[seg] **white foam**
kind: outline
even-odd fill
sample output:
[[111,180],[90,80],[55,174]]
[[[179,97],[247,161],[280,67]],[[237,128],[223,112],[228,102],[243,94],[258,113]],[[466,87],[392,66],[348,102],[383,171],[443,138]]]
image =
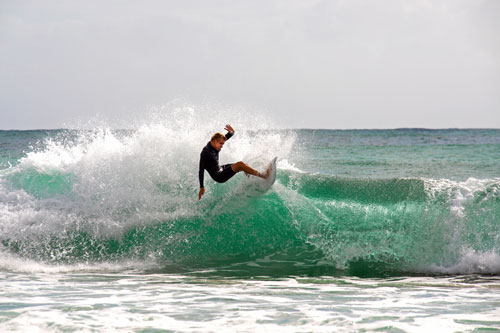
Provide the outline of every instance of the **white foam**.
[[432,197],[442,194],[446,196],[450,210],[450,216],[452,221],[456,223],[463,220],[465,216],[464,212],[466,205],[476,198],[476,194],[480,192],[486,193],[480,201],[487,200],[500,195],[500,178],[488,179],[483,179],[469,178],[465,181],[454,181],[442,179],[440,180],[426,180],[425,183],[427,193]]
[[489,195],[498,195],[500,192],[500,178],[488,179],[481,179],[469,178],[465,181],[454,181],[446,179],[424,179],[424,184],[426,191],[430,197],[434,198],[438,195],[444,193],[448,198],[451,214],[456,217],[460,218],[464,217],[464,212],[465,205],[468,201],[472,200],[477,192],[489,190]]
[[29,259],[19,257],[4,250],[0,250],[0,271],[4,272],[6,271],[18,273],[41,273],[48,274],[71,273],[94,272],[104,273],[109,272],[120,272],[134,270],[143,271],[145,270],[160,267],[156,262],[151,262],[127,260],[111,263],[86,263],[64,264],[53,264],[45,263]]
[[471,249],[463,248],[462,254],[458,263],[449,267],[437,265],[430,265],[429,267],[421,269],[425,272],[444,274],[500,274],[500,254],[493,251],[485,252],[475,251]]
[[304,173],[306,172],[302,170],[297,167],[292,163],[287,160],[289,159],[280,159],[277,165],[279,169],[284,170],[288,170],[300,173]]

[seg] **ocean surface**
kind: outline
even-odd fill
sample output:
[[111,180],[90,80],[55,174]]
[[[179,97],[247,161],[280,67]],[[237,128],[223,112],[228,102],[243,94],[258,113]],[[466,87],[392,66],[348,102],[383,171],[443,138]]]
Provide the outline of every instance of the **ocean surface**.
[[252,130],[251,124],[232,124],[237,131],[220,152],[221,164],[242,160],[262,171],[274,156],[279,156],[276,184],[268,191],[262,192],[256,179],[239,174],[225,184],[216,184],[205,174],[206,195],[198,202],[198,155],[212,132],[223,129],[223,125],[178,115],[140,124],[126,131],[99,125],[93,128],[64,130],[0,131],[0,331],[27,332],[367,332],[500,332],[500,129],[299,130],[273,130],[271,125]]

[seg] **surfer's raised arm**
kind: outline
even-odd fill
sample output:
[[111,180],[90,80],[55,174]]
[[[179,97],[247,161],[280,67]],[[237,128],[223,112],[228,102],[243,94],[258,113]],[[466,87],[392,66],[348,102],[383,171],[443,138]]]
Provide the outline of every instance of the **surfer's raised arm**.
[[227,131],[226,135],[219,132],[212,135],[211,139],[203,149],[200,155],[199,172],[199,180],[200,184],[199,197],[199,201],[205,192],[204,185],[204,171],[207,170],[210,175],[216,182],[223,183],[227,181],[237,173],[243,171],[248,175],[253,175],[266,179],[270,172],[270,167],[265,173],[261,173],[247,165],[247,164],[241,161],[231,164],[226,164],[219,167],[219,153],[225,142],[227,140],[233,136],[234,130],[231,125],[227,124],[224,129]]
[[234,129],[230,126],[232,125],[226,124],[225,128],[224,128],[228,133],[226,135],[226,140],[230,138],[234,133]]

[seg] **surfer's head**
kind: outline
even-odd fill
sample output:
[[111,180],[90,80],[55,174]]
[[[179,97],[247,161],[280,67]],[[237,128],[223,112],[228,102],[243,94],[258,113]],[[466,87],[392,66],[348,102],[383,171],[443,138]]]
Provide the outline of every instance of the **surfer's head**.
[[226,140],[226,139],[225,135],[219,132],[218,132],[213,135],[212,135],[210,143],[214,149],[215,148],[219,152],[222,148]]

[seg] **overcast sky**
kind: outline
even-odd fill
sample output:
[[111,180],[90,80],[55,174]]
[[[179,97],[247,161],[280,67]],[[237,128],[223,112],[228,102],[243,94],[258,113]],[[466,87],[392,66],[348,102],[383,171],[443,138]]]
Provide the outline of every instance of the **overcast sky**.
[[97,115],[111,118],[134,115],[153,105],[161,105],[176,99],[202,106],[208,103],[229,105],[255,112],[267,112],[289,128],[500,127],[500,0],[356,0],[176,1],[32,0],[0,0],[0,99],[1,129],[57,128],[75,118],[90,119]]

